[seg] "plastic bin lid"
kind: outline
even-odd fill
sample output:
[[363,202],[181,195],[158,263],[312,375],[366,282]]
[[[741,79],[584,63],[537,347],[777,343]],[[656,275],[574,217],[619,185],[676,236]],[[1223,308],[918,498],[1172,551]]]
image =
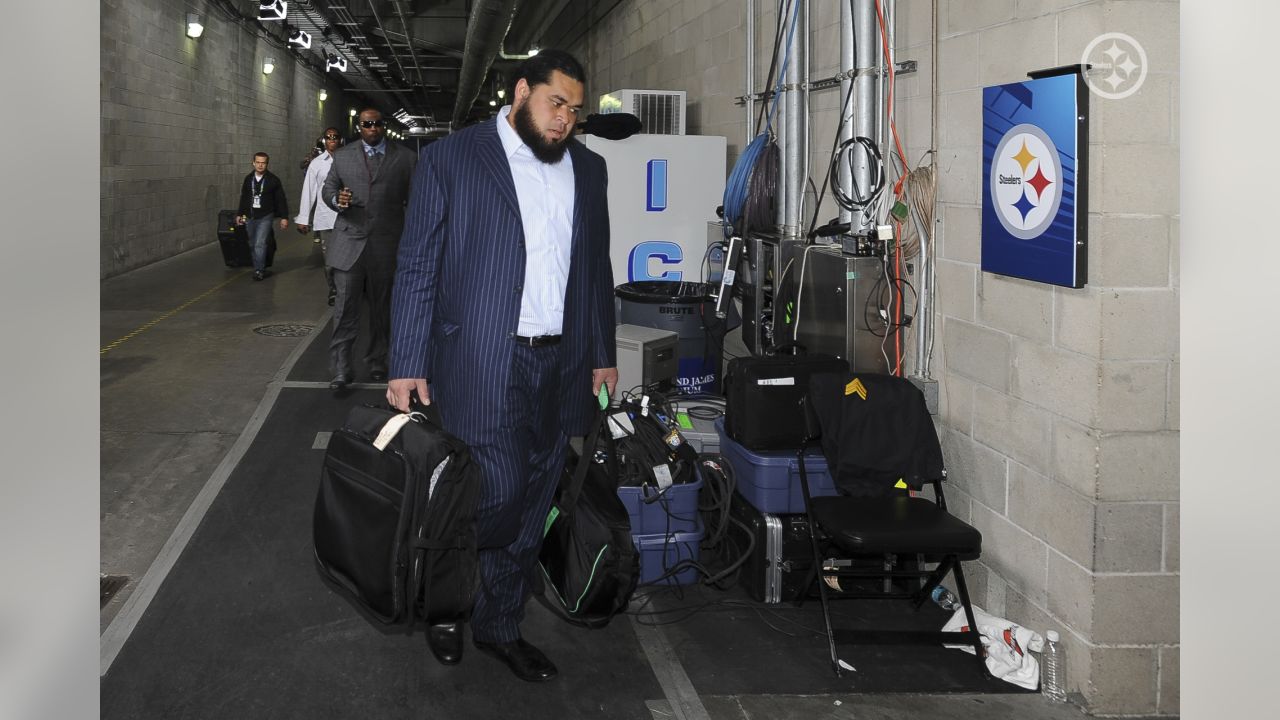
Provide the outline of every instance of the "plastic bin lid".
[[709,283],[657,280],[635,281],[618,285],[615,289],[615,294],[621,299],[634,302],[656,304],[676,303],[683,304],[696,304],[713,300],[712,287]]

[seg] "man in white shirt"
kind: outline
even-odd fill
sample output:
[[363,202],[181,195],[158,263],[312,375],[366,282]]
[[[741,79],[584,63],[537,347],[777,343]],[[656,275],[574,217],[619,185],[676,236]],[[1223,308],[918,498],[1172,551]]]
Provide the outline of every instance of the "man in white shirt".
[[[603,385],[612,393],[617,381],[613,287],[609,250],[607,175],[604,160],[572,137],[585,94],[585,70],[565,52],[545,49],[516,68],[511,104],[493,119],[459,131],[425,148],[420,156],[398,256],[392,315],[393,334],[387,401],[396,408],[409,410],[411,392],[422,403],[438,406],[442,427],[467,443],[482,472],[482,492],[475,516],[481,584],[470,620],[474,647],[504,664],[523,681],[547,681],[559,672],[550,659],[524,637],[520,629],[555,487],[564,470],[569,436],[584,434],[598,409],[595,398]],[[429,649],[445,665],[461,661],[462,623],[436,621],[427,629]]]
[[[335,224],[337,212],[319,199],[332,162],[333,153],[340,143],[340,135],[336,128],[328,127],[323,134],[324,151],[309,162],[302,188],[298,214],[294,221],[298,232],[304,235],[313,229],[318,233],[325,258],[325,274],[328,286],[328,304],[333,307],[336,297],[336,288],[333,278],[333,272],[327,258],[329,237]],[[311,219],[314,208],[314,221]]]

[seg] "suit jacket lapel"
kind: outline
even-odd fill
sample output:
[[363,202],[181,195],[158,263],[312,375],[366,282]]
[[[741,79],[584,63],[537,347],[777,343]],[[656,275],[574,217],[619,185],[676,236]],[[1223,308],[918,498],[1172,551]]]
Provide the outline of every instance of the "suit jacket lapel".
[[498,193],[508,204],[513,212],[519,217],[520,209],[509,164],[501,140],[497,137],[496,118],[485,123],[478,128],[480,139],[478,144],[481,163],[493,176]]
[[577,140],[571,137],[568,148],[573,164],[574,185],[575,187],[571,242],[571,259],[579,250],[585,231],[583,222],[585,217],[587,178],[587,161]]

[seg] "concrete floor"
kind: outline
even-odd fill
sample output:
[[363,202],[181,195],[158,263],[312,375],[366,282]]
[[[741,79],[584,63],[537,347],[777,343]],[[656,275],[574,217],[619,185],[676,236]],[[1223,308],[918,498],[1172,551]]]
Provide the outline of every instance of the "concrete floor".
[[[309,337],[271,337],[253,331],[263,325],[306,325],[323,331],[329,317],[319,246],[290,230],[280,234],[274,277],[255,283],[247,270],[225,268],[216,243],[101,283],[101,547],[101,572],[130,579],[100,614],[105,645],[123,642],[131,627],[123,621],[111,627],[149,570],[177,561],[173,538],[199,522],[200,500],[216,490],[242,446],[256,430],[255,420],[266,412],[293,359]],[[905,717],[1058,720],[1082,715],[1077,706],[1052,706],[1037,695],[763,695],[699,696],[678,667],[653,667],[667,695],[647,704],[654,718],[758,719],[881,718]],[[726,347],[730,354],[744,354],[738,333],[733,333]]]

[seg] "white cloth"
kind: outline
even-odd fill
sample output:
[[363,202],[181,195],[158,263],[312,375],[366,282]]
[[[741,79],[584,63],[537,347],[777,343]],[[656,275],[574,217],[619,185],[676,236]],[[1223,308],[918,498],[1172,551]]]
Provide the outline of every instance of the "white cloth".
[[[308,225],[315,231],[331,230],[335,225],[337,213],[319,198],[333,160],[332,155],[327,151],[312,159],[308,165],[299,203],[299,212],[294,221],[297,225]],[[314,207],[314,222],[311,221],[311,215]]]
[[548,164],[538,160],[506,120],[512,108],[504,105],[497,118],[498,133],[510,166],[518,200],[524,233],[526,262],[518,334],[525,336],[558,335],[562,332],[564,301],[570,262],[575,185],[571,157],[567,151],[558,163]]
[[[1039,680],[1039,669],[1037,660],[1032,654],[1043,651],[1044,641],[1041,635],[1004,619],[986,613],[973,605],[974,618],[986,653],[985,663],[992,675],[1029,690],[1036,690]],[[942,629],[945,632],[967,631],[968,625],[964,610],[960,607]],[[974,654],[973,646],[953,644],[947,646]]]

